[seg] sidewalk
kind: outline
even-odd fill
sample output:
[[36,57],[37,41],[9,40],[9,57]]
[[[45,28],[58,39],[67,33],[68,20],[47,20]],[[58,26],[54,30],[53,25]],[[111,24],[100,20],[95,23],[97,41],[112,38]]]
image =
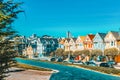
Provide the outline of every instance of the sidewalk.
[[12,68],[10,71],[9,75],[11,75],[7,77],[6,80],[49,80],[50,77],[52,73],[52,71],[44,71],[30,70],[26,70],[18,68]]

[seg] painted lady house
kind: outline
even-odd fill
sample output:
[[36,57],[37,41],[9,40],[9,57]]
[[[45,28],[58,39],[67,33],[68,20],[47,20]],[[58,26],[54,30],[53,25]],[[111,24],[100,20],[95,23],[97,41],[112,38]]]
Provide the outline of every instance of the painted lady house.
[[43,53],[45,56],[49,56],[49,54],[53,51],[55,51],[58,47],[58,45],[59,43],[57,38],[54,38],[50,36],[46,35],[45,35],[41,37],[40,40],[41,43],[43,48],[41,49],[43,49]]
[[60,38],[59,40],[58,38],[59,46],[58,48],[64,49],[65,45],[64,47],[65,39],[66,38]]
[[83,44],[84,42],[84,49],[88,50],[92,50],[93,48],[93,40],[95,35],[92,34],[88,34],[85,38]]
[[74,51],[72,52],[76,51],[77,47],[76,42],[77,38],[71,38],[69,42],[70,51]]
[[98,49],[99,50],[104,51],[105,47],[105,43],[104,39],[106,35],[106,33],[97,33],[94,38],[93,40],[94,48],[94,49]]
[[84,42],[83,44],[85,37],[86,36],[78,36],[77,40],[76,41],[76,49],[77,51],[84,50]]
[[105,41],[105,49],[112,48],[116,48],[120,50],[120,32],[113,31],[109,31],[107,35],[106,35],[104,39]]
[[[27,39],[28,42],[25,44],[30,44],[24,48],[26,49],[23,49],[23,53],[24,55],[28,55],[29,56],[30,55],[30,57],[29,58],[33,58],[34,58],[34,57],[39,58],[43,56],[48,56],[51,52],[56,50],[58,47],[58,42],[57,38],[54,38],[50,36],[46,35],[45,35],[41,37],[37,37],[36,35],[32,35],[34,36],[31,36],[28,38]],[[31,54],[34,56],[32,57],[31,56]],[[30,54],[30,53],[27,52],[31,52],[32,53]]]
[[70,51],[70,47],[69,43],[70,39],[68,38],[66,38],[64,44],[64,51]]

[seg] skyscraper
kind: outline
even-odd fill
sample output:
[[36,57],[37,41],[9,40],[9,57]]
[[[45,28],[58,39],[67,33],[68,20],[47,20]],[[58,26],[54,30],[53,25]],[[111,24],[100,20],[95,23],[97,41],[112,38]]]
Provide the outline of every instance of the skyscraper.
[[70,32],[71,31],[68,31],[66,37],[68,38],[72,38],[72,36]]

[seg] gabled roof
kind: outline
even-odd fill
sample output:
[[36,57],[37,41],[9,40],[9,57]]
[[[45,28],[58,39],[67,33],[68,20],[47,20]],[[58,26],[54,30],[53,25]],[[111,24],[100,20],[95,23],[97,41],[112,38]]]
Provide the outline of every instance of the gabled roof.
[[66,38],[65,41],[66,39],[69,43],[70,39],[71,38]]
[[80,36],[80,38],[83,42],[85,38],[85,36]]
[[116,40],[120,39],[119,34],[118,32],[114,31],[109,31],[112,33]]
[[58,43],[58,40],[55,38],[40,38],[41,43],[45,44],[46,43]]
[[72,38],[75,43],[77,39],[78,38]]
[[65,40],[66,39],[62,39],[59,41],[60,44],[64,44]]
[[106,35],[106,33],[98,33],[103,40],[104,40],[104,39]]
[[92,34],[88,34],[88,38],[89,36],[90,40],[94,40],[92,39],[96,36]]

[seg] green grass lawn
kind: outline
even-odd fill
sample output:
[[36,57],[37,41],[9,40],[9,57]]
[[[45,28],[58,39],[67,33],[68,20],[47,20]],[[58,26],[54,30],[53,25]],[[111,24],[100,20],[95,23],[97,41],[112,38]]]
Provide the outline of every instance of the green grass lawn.
[[119,75],[120,77],[120,70],[118,69],[105,67],[92,66],[84,65],[79,65],[69,64],[69,66],[76,66],[82,68],[86,68],[87,69],[96,71],[108,74],[117,75]]
[[19,68],[28,69],[34,70],[45,71],[52,71],[52,70],[44,68],[37,67],[29,65],[18,63],[17,63],[15,67]]

